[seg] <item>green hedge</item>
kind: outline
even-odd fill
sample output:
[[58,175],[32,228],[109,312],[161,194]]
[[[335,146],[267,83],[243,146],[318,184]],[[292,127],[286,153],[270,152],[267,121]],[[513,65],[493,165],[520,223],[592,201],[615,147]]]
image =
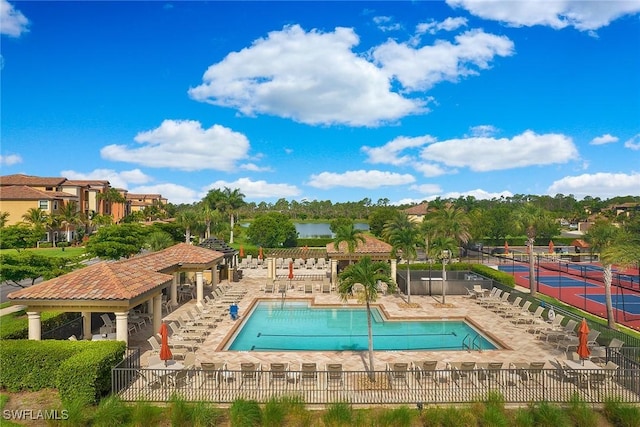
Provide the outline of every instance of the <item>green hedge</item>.
[[35,391],[47,388],[54,388],[59,390],[60,395],[64,402],[78,401],[87,404],[92,404],[111,390],[111,370],[123,357],[126,346],[124,342],[114,341],[56,341],[2,340],[0,344],[0,387],[12,392],[26,390]]
[[[515,278],[510,274],[503,272],[482,264],[468,263],[453,263],[446,266],[447,271],[471,271],[493,280],[510,287],[515,287]],[[421,263],[413,263],[409,265],[412,271],[426,271],[430,270],[435,271],[442,271],[442,264],[434,263],[435,264]],[[399,271],[407,269],[405,264],[397,266]]]
[[[0,340],[7,340],[14,339],[19,340],[28,338],[28,318],[24,310],[20,310],[0,317]],[[41,312],[41,327],[42,331],[49,331],[58,327],[78,317],[79,313],[55,312]]]
[[311,247],[320,247],[325,248],[328,243],[332,243],[334,239],[328,238],[299,238],[297,241],[297,247],[305,247],[303,246]]

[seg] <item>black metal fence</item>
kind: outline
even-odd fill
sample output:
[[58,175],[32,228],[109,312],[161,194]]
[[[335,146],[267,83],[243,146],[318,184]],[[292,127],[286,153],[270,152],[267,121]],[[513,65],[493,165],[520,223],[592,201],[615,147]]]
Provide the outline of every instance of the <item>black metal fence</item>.
[[239,398],[252,399],[262,403],[279,396],[296,396],[308,404],[326,404],[334,402],[359,404],[467,403],[485,399],[489,392],[500,392],[508,404],[524,404],[542,401],[561,403],[569,402],[576,394],[584,401],[590,403],[601,403],[609,398],[632,403],[640,403],[640,370],[620,368],[612,370],[602,369],[569,370],[564,368],[534,369],[511,366],[507,369],[492,370],[486,369],[461,370],[443,369],[427,371],[409,369],[405,371],[376,371],[372,373],[363,371],[268,371],[182,369],[144,369],[132,366],[126,367],[120,366],[112,370],[113,392],[125,401],[144,401],[166,402],[175,394],[187,400],[230,403]]

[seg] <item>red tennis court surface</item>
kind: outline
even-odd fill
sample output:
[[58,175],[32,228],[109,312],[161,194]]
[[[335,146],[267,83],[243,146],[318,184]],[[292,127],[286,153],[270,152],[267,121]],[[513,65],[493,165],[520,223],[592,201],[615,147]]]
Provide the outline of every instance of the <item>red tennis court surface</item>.
[[[546,262],[542,260],[534,269],[535,279],[538,284],[538,292],[549,296],[606,319],[606,307],[604,301],[605,292],[602,275],[602,266],[598,263],[570,263],[562,261],[556,261]],[[638,271],[614,269],[612,284],[612,300],[616,322],[640,331],[640,289]],[[507,272],[513,275],[518,286],[529,288],[529,264],[515,260],[505,260],[497,267],[502,271]]]

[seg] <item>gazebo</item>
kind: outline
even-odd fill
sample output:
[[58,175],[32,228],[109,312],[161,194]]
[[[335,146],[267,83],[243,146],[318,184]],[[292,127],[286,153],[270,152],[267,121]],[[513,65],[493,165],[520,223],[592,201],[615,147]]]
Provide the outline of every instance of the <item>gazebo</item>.
[[162,319],[162,304],[163,290],[167,289],[168,296],[173,304],[177,304],[177,287],[180,273],[186,271],[196,273],[196,300],[201,301],[204,297],[203,270],[217,270],[217,266],[223,259],[223,253],[185,243],[180,243],[161,251],[150,253],[119,261],[103,261],[24,289],[9,294],[8,298],[13,304],[26,306],[29,325],[29,340],[41,340],[40,312],[48,311],[81,312],[83,317],[83,336],[91,337],[91,312],[115,313],[116,340],[128,342],[128,312],[140,304],[147,304],[147,310],[152,320],[154,330],[159,330]]
[[364,242],[358,241],[354,252],[348,253],[348,246],[346,242],[341,242],[336,250],[334,243],[327,243],[326,249],[331,268],[331,279],[332,283],[337,283],[337,277],[339,266],[341,267],[351,261],[356,262],[365,256],[369,256],[373,261],[383,261],[391,263],[391,276],[395,281],[397,264],[397,260],[391,256],[392,249],[391,245],[370,235],[363,234]]

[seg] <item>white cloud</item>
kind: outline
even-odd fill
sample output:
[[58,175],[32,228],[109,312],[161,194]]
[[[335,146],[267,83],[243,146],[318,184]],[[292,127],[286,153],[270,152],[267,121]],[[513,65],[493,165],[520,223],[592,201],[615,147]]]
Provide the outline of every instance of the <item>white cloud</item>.
[[432,163],[418,162],[416,161],[412,166],[416,171],[421,172],[423,176],[428,177],[435,177],[443,175],[457,172],[456,170],[452,170],[446,169],[441,166],[437,164]]
[[416,26],[416,33],[420,35],[428,33],[433,35],[440,31],[453,31],[458,29],[458,28],[467,26],[467,19],[460,17],[453,18],[449,17],[442,21],[434,21],[434,20],[425,23],[421,23]]
[[614,136],[613,136],[609,134],[605,134],[598,137],[595,137],[590,143],[590,145],[601,145],[618,142],[619,138]]
[[313,187],[324,189],[328,189],[336,187],[362,188],[373,189],[388,186],[394,186],[415,183],[415,178],[408,174],[403,174],[374,170],[367,171],[363,170],[356,171],[349,171],[342,173],[323,172],[316,175],[312,175],[308,184]]
[[71,180],[107,180],[113,188],[118,188],[129,189],[130,184],[144,184],[152,181],[153,179],[138,169],[120,172],[110,169],[96,169],[90,172],[81,172],[70,170],[64,170],[60,172],[61,176]]
[[145,186],[141,186],[130,189],[129,191],[134,194],[160,194],[171,203],[176,204],[191,204],[201,200],[203,196],[199,194],[194,190],[180,185],[169,183],[161,184]]
[[386,72],[395,77],[406,89],[414,91],[426,91],[442,81],[456,82],[461,77],[478,74],[478,70],[489,69],[491,60],[498,56],[503,57],[513,55],[514,51],[514,43],[505,36],[498,36],[486,33],[481,30],[471,30],[456,36],[453,43],[443,40],[438,40],[433,45],[416,48],[406,43],[399,43],[394,40],[389,40],[385,43],[373,49],[373,56]]
[[422,194],[436,194],[441,192],[442,190],[441,186],[436,184],[422,184],[418,185],[411,185],[408,189],[416,191]]
[[635,136],[626,141],[625,142],[623,147],[628,148],[635,151],[640,150],[640,134],[636,134]]
[[244,194],[247,199],[284,198],[289,198],[298,196],[302,193],[299,188],[293,185],[282,183],[275,184],[267,182],[263,180],[253,181],[248,178],[241,178],[232,182],[221,180],[216,181],[207,186],[202,197],[211,189],[228,187],[233,189],[238,188]]
[[529,130],[510,139],[481,137],[461,139],[454,139],[433,143],[423,149],[421,155],[423,159],[434,162],[440,162],[450,167],[467,167],[474,171],[486,171],[510,169],[536,165],[543,165],[565,163],[578,158],[578,151],[571,138],[561,134],[544,134],[540,135]]
[[385,72],[351,50],[360,42],[358,37],[351,28],[337,28],[332,32],[323,33],[317,30],[307,32],[297,25],[285,27],[282,31],[270,32],[266,38],[256,40],[250,47],[229,54],[220,62],[210,66],[204,75],[202,84],[189,90],[189,95],[195,100],[237,109],[245,115],[264,114],[277,116],[312,125],[329,124],[345,124],[353,126],[374,126],[387,121],[394,121],[407,115],[422,112],[425,101],[407,99],[391,91],[389,77]]
[[511,192],[507,191],[497,192],[487,192],[486,190],[478,189],[471,190],[462,192],[448,192],[440,197],[445,199],[452,198],[458,199],[456,198],[471,196],[479,200],[484,200],[499,199],[502,197],[506,198],[514,196]]
[[393,22],[393,18],[388,16],[376,16],[372,18],[374,23],[377,25],[378,29],[384,32],[395,31],[400,30],[403,28],[401,24]]
[[640,188],[640,173],[605,173],[585,174],[577,176],[568,176],[556,181],[548,188],[547,192],[549,195],[562,194],[572,194],[578,198],[587,196],[605,198],[610,198],[625,195],[637,195]]
[[19,37],[24,33],[29,31],[28,27],[29,21],[22,13],[6,0],[0,0],[0,34],[6,35],[12,37]]
[[495,135],[498,131],[498,129],[492,125],[479,125],[470,128],[471,135],[475,137],[489,137]]
[[239,166],[240,169],[255,172],[266,172],[271,171],[273,170],[269,167],[261,167],[253,163],[247,163]]
[[11,166],[20,163],[22,163],[22,159],[20,155],[12,154],[10,155],[0,155],[0,165]]
[[367,162],[375,164],[391,164],[396,166],[406,164],[412,160],[412,157],[405,155],[399,156],[400,153],[408,149],[419,148],[431,142],[435,142],[435,138],[426,135],[419,137],[408,137],[400,136],[380,147],[375,147],[363,146],[360,150],[368,155]]
[[515,27],[541,25],[559,29],[571,26],[581,31],[595,30],[608,25],[612,21],[622,16],[636,13],[640,11],[640,1],[636,0],[579,1],[572,0],[518,1],[500,0],[447,0],[447,4],[454,8],[462,8],[474,15],[487,19],[499,21]]
[[233,171],[236,167],[237,162],[247,157],[250,144],[245,135],[220,125],[216,125],[204,130],[199,122],[188,120],[164,120],[158,128],[140,133],[133,139],[143,147],[138,148],[121,145],[110,145],[101,149],[101,156],[105,159],[140,164],[145,166],[158,168],[165,167],[189,171],[206,170]]

